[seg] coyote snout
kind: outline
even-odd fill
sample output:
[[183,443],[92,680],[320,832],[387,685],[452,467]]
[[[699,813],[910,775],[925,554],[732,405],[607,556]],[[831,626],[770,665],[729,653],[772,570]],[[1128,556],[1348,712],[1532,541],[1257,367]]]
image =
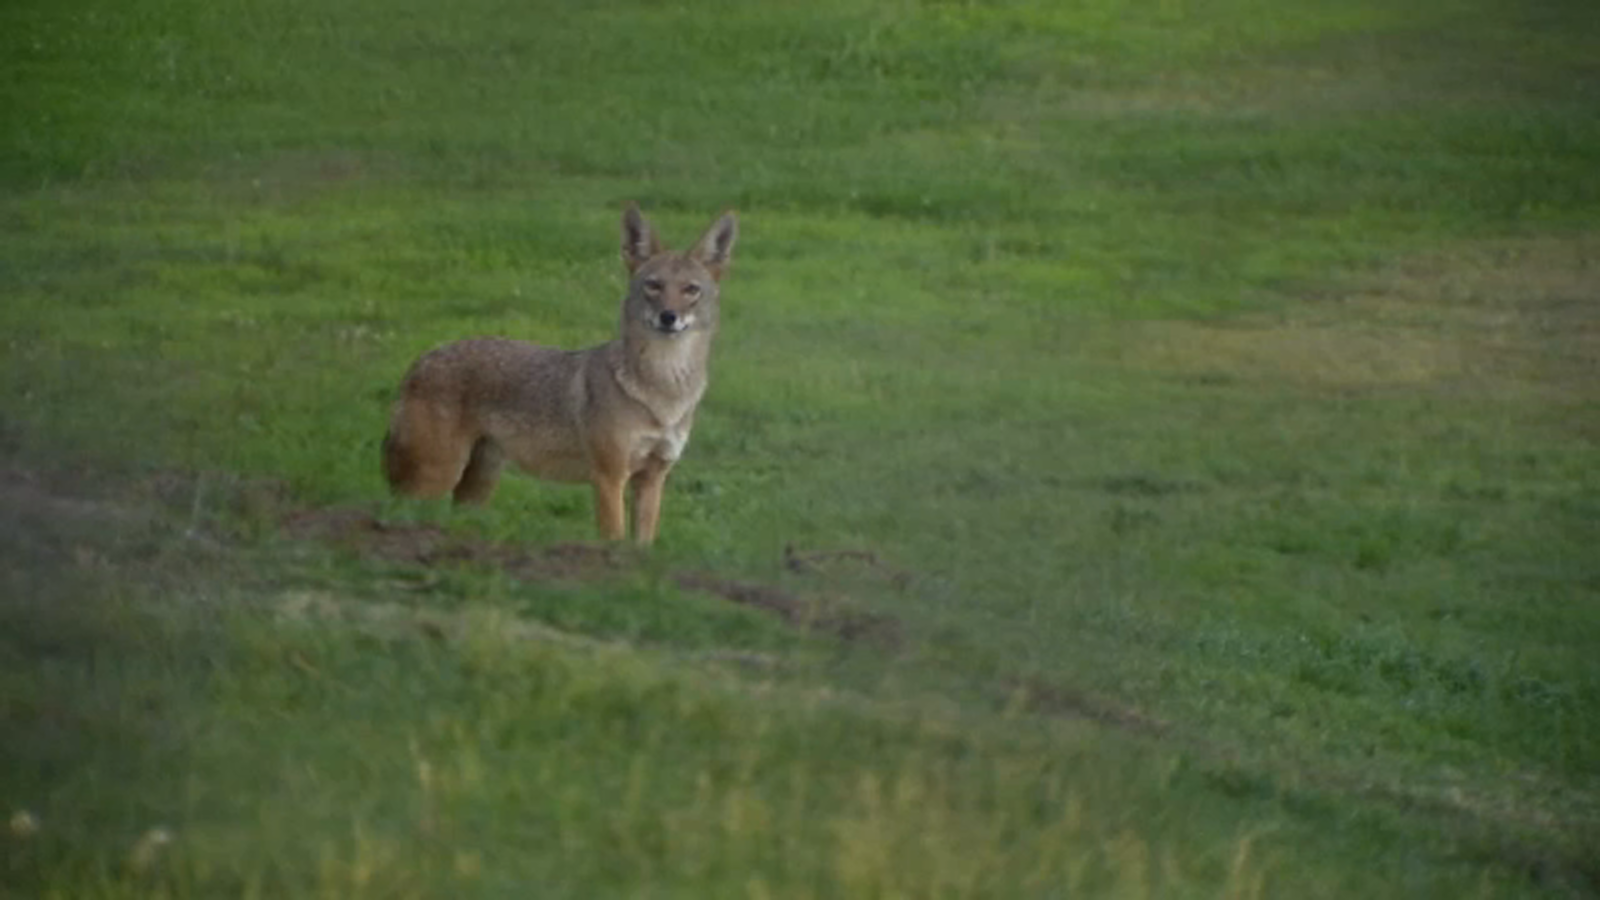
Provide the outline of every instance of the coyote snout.
[[629,205],[622,218],[622,257],[631,277],[622,305],[619,338],[581,351],[565,351],[507,338],[475,338],[444,345],[419,357],[405,376],[383,445],[383,469],[394,492],[430,498],[450,493],[459,504],[487,502],[506,460],[541,479],[592,484],[597,525],[603,538],[624,537],[624,486],[632,489],[634,539],[645,545],[655,540],[664,480],[687,445],[695,411],[707,385],[707,361],[718,321],[719,289],[738,233],[735,215],[725,212],[687,253],[668,252],[636,206]]

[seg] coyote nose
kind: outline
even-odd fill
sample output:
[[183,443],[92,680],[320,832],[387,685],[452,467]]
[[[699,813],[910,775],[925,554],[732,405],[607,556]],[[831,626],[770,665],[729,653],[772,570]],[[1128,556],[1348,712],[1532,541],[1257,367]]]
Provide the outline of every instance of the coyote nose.
[[678,315],[671,310],[664,310],[659,313],[658,320],[662,328],[672,328],[678,320]]

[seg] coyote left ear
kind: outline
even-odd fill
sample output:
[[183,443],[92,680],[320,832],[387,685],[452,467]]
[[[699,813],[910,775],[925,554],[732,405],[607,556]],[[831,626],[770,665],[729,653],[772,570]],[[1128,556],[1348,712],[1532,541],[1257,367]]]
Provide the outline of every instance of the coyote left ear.
[[663,245],[654,230],[634,203],[629,203],[624,210],[621,232],[621,256],[630,273],[634,272],[642,263],[663,251]]
[[737,238],[738,230],[736,214],[730,210],[721,216],[700,239],[688,254],[705,266],[712,274],[714,278],[720,279],[731,258],[731,253]]

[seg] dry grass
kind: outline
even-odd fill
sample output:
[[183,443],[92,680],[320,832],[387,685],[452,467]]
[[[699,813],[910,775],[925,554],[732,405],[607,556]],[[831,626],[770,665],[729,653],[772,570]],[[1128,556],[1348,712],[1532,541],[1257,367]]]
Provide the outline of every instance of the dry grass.
[[1193,379],[1280,383],[1332,391],[1453,385],[1480,390],[1537,391],[1583,403],[1600,397],[1600,234],[1467,244],[1414,258],[1364,277],[1347,290],[1287,312],[1223,322],[1161,321],[1139,324],[1140,337],[1121,346],[1130,364]]

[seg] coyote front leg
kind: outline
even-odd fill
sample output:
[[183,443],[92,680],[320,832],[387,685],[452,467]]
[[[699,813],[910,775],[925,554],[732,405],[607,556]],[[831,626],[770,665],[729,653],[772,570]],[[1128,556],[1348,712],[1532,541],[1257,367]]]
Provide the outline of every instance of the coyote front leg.
[[657,534],[664,483],[672,464],[655,457],[649,457],[644,468],[631,476],[633,531],[635,540],[642,545],[648,545],[653,542]]
[[590,448],[591,458],[590,463],[591,481],[594,492],[595,519],[602,538],[608,540],[621,540],[625,535],[624,504],[624,490],[628,477],[625,453],[602,442],[594,442]]
[[625,482],[623,478],[597,474],[593,480],[596,523],[603,539],[608,540],[621,540],[625,535],[624,510],[624,486]]

